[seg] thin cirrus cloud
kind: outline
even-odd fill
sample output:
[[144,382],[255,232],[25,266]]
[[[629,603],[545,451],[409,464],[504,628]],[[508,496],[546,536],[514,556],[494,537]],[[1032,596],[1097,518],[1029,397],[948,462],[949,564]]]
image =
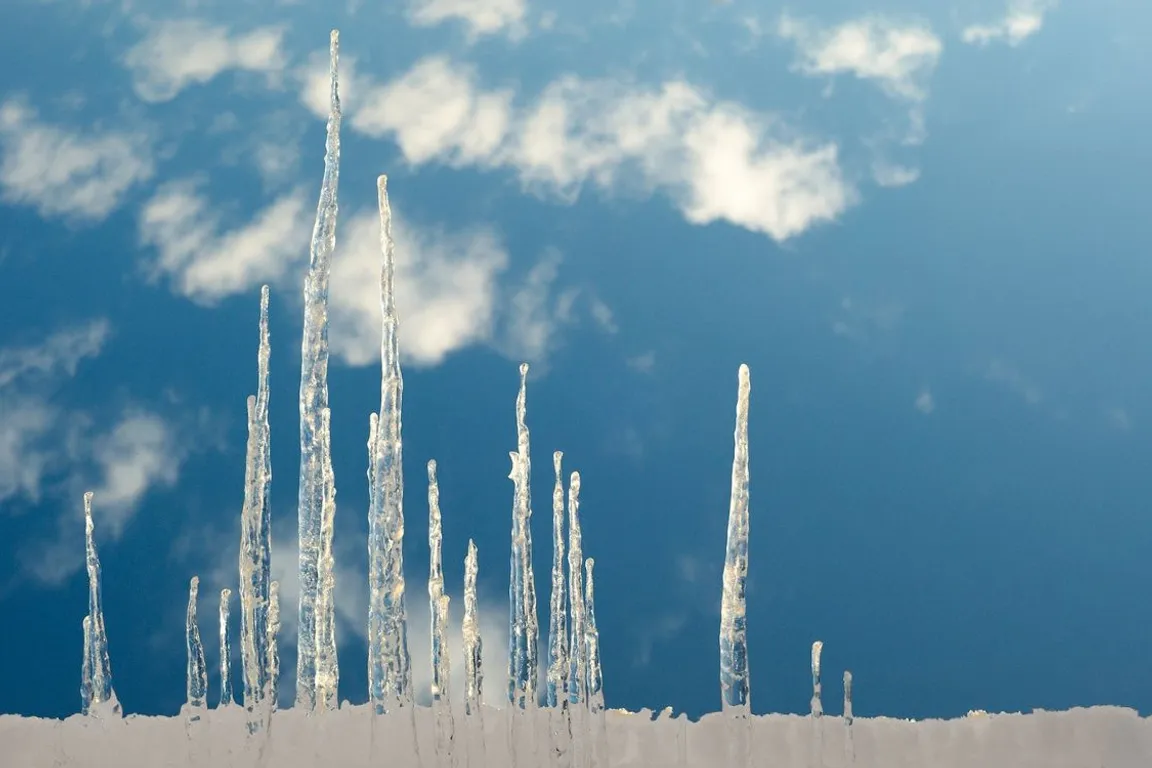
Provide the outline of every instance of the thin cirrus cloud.
[[[587,184],[609,193],[623,189],[644,194],[662,192],[672,199],[687,221],[700,225],[722,220],[783,242],[817,224],[834,220],[856,200],[856,193],[841,172],[836,144],[811,140],[786,128],[775,116],[756,113],[736,103],[716,100],[701,88],[677,79],[654,87],[566,76],[553,81],[532,104],[517,107],[510,89],[483,89],[473,68],[442,56],[429,56],[389,82],[379,83],[355,73],[346,108],[352,129],[371,138],[393,138],[407,162],[414,166],[435,162],[453,166],[514,171],[525,189],[571,203]],[[317,57],[302,74],[302,102],[318,115],[327,114],[321,95],[325,64]]]
[[986,46],[995,42],[1003,42],[1012,47],[1017,46],[1041,30],[1046,14],[1056,6],[1055,0],[1010,0],[1002,17],[990,23],[975,24],[965,27],[961,33],[961,38],[965,43],[982,46]]
[[81,492],[93,489],[99,509],[100,535],[118,539],[148,492],[155,488],[174,486],[188,452],[177,438],[178,426],[139,405],[128,405],[110,425],[102,429],[81,409],[62,405],[59,391],[85,361],[99,356],[111,334],[110,324],[103,318],[60,328],[37,343],[0,349],[0,412],[12,415],[0,422],[0,502],[20,498],[38,504],[46,494],[64,497],[53,538],[28,547],[24,564],[26,573],[45,583],[59,583],[82,566],[82,549],[74,544],[82,529],[75,522]]
[[138,131],[82,130],[46,123],[21,97],[12,97],[0,104],[0,198],[4,203],[31,206],[44,218],[62,218],[81,223],[99,222],[115,210],[133,187],[150,179],[154,173],[149,137]]

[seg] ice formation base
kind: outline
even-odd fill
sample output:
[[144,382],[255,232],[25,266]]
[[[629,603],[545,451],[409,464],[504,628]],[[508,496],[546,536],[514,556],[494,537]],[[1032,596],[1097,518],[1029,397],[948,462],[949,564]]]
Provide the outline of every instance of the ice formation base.
[[[435,768],[442,765],[434,746],[435,725],[432,708],[417,707],[420,759],[412,752],[411,719],[391,716],[372,717],[370,705],[345,706],[338,711],[310,716],[295,710],[277,711],[267,735],[248,736],[244,710],[238,707],[210,711],[189,730],[182,717],[131,716],[109,720],[78,716],[61,721],[0,715],[0,741],[4,766],[73,766],[86,768],[235,767],[299,768],[381,766]],[[853,755],[846,748],[844,722],[837,716],[824,716],[816,727],[809,715],[757,715],[750,720],[752,765],[780,768],[905,768],[1147,768],[1152,751],[1152,720],[1122,707],[1094,707],[1065,711],[971,716],[961,719],[913,721],[888,718],[856,718],[852,725]],[[483,745],[473,728],[475,721],[458,708],[454,766],[466,767],[551,766],[634,768],[719,768],[735,765],[728,753],[733,719],[720,714],[706,715],[699,721],[611,710],[606,713],[608,756],[589,750],[587,763],[557,762],[549,752],[549,708],[516,716],[536,719],[535,728],[520,727],[515,761],[509,755],[507,711],[485,708]]]

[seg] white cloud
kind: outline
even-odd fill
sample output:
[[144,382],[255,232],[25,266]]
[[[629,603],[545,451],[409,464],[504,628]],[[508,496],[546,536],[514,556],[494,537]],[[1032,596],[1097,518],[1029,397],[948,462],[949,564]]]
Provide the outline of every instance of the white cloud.
[[510,91],[481,89],[471,68],[457,65],[442,57],[429,57],[387,84],[372,86],[350,118],[353,129],[374,137],[391,136],[412,166],[435,161],[457,166],[504,167],[516,172],[525,188],[571,202],[589,182],[610,193],[619,189],[648,195],[660,190],[672,198],[688,221],[701,225],[722,220],[784,241],[816,224],[834,219],[855,201],[855,193],[841,173],[836,145],[810,141],[787,130],[776,117],[754,113],[734,103],[713,100],[703,91],[683,81],[672,81],[654,89],[566,76],[550,84],[534,104],[515,111]]
[[971,25],[962,29],[961,38],[965,43],[985,46],[995,42],[1002,41],[1014,47],[1042,29],[1045,14],[1056,6],[1055,0],[1009,0],[1004,16],[993,23]]
[[150,140],[147,136],[123,132],[105,131],[82,132],[45,123],[22,100],[13,98],[0,105],[0,197],[5,203],[34,206],[43,217],[58,216],[89,222],[101,221],[117,208],[129,189],[153,176],[154,170]]
[[151,28],[146,36],[126,54],[125,63],[133,74],[135,91],[142,100],[155,103],[169,101],[189,86],[208,82],[227,70],[246,70],[273,76],[284,69],[285,59],[282,49],[283,30],[277,27],[263,27],[244,34],[232,35],[226,27],[211,25],[200,19],[181,19],[160,22]]
[[928,415],[932,413],[936,408],[934,397],[929,389],[923,389],[914,402],[914,407],[923,414]]
[[[396,251],[395,284],[400,327],[400,344],[405,363],[421,366],[436,365],[453,351],[491,339],[497,311],[497,278],[508,265],[508,256],[498,235],[486,226],[453,233],[435,229],[420,230],[411,226],[393,209],[393,235]],[[352,365],[379,364],[381,335],[380,280],[381,259],[379,225],[376,212],[366,211],[351,218],[338,232],[338,252],[333,260],[330,288],[331,352]]]
[[641,373],[650,373],[654,370],[656,363],[656,354],[654,350],[650,350],[635,356],[627,359],[626,362],[629,368]]
[[106,319],[97,319],[86,324],[63,329],[49,336],[42,344],[0,349],[0,389],[24,377],[43,377],[63,374],[69,377],[73,376],[80,361],[98,355],[110,334],[110,325]]
[[824,75],[852,74],[861,79],[875,82],[892,96],[914,101],[923,100],[927,95],[927,80],[933,72],[943,49],[942,43],[926,24],[915,22],[903,23],[880,16],[868,16],[824,30],[809,22],[783,15],[777,29],[780,36],[795,43],[799,55],[794,67],[807,75]]
[[140,215],[139,234],[142,244],[156,248],[158,256],[152,266],[153,274],[170,277],[175,292],[200,303],[209,304],[264,282],[274,282],[288,275],[307,257],[310,211],[306,194],[299,190],[283,195],[257,214],[251,222],[231,230],[224,230],[220,215],[192,182],[172,182],[161,188],[145,205]]
[[910,184],[918,180],[921,174],[919,169],[877,159],[872,166],[873,179],[882,187],[898,187]]
[[125,525],[146,493],[156,487],[173,487],[177,481],[181,464],[187,452],[182,448],[169,424],[156,414],[135,410],[126,412],[107,434],[97,440],[92,454],[101,481],[93,488],[94,502],[101,506],[101,525],[114,538],[118,538]]
[[433,26],[448,21],[462,22],[467,28],[469,39],[473,41],[481,37],[502,33],[515,40],[526,35],[525,19],[527,14],[527,0],[410,0],[408,4],[408,18],[410,23],[416,26]]

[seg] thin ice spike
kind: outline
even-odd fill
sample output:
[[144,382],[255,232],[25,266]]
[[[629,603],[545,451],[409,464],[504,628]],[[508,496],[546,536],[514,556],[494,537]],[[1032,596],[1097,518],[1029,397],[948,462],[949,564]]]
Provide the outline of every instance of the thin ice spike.
[[112,685],[112,677],[107,639],[102,608],[102,580],[101,567],[95,542],[92,508],[93,493],[89,491],[83,495],[85,521],[86,567],[89,584],[89,612],[91,631],[91,668],[92,692],[90,710],[100,709],[119,714],[119,708]]
[[219,615],[219,640],[220,656],[219,660],[220,682],[220,694],[219,707],[226,707],[234,704],[234,697],[231,670],[231,647],[229,638],[230,601],[232,590],[224,587],[220,592]]
[[749,509],[748,416],[750,388],[750,375],[748,366],[742,364],[739,369],[739,377],[734,456],[732,468],[731,494],[721,609],[720,640],[720,676],[723,712],[749,712],[750,698],[746,632],[746,603],[745,594],[748,566]]
[[594,716],[604,710],[603,679],[600,658],[599,636],[596,621],[594,599],[594,579],[593,575],[594,559],[588,557],[585,561],[585,642],[587,658],[587,697],[590,711]]
[[483,689],[482,642],[479,625],[477,588],[478,566],[478,553],[475,543],[469,539],[465,565],[464,588],[464,614],[462,626],[462,634],[464,654],[465,688],[465,712],[470,715],[480,716]]
[[267,633],[267,661],[268,677],[264,697],[265,705],[268,711],[273,711],[278,708],[279,700],[279,688],[280,658],[278,644],[278,638],[280,627],[280,614],[279,581],[271,581],[269,587],[269,599]]
[[316,707],[316,601],[318,588],[321,524],[324,502],[322,455],[328,448],[323,442],[326,436],[321,427],[321,413],[328,405],[328,290],[332,256],[335,246],[340,149],[341,110],[338,89],[339,33],[333,29],[330,39],[330,102],[323,179],[311,244],[309,270],[305,279],[300,392],[300,424],[301,458],[298,517],[300,590],[298,612],[296,706],[311,711]]
[[581,483],[579,472],[573,472],[570,478],[568,495],[569,539],[569,579],[570,636],[569,645],[570,652],[568,682],[569,705],[586,705],[587,658],[584,637],[586,629],[585,622],[585,605],[581,575],[583,562],[582,537],[579,509],[579,498]]
[[440,608],[441,599],[444,595],[444,582],[442,562],[442,541],[443,537],[436,460],[430,460],[427,464],[429,517],[428,526],[428,540],[430,555],[428,585],[432,676],[431,683],[434,701],[437,699],[438,693],[447,683],[446,679],[441,678],[442,669],[441,658],[447,651],[445,640],[446,627],[442,620]]
[[568,647],[564,563],[565,544],[564,539],[564,491],[561,465],[563,453],[557,450],[553,455],[555,481],[553,493],[553,560],[551,578],[549,634],[549,664],[547,672],[547,706],[552,707],[567,703],[566,684],[568,673]]
[[321,426],[323,437],[320,442],[323,502],[321,520],[316,613],[316,708],[322,711],[331,711],[338,708],[339,673],[336,634],[335,607],[334,521],[336,510],[336,491],[330,449],[331,413],[329,408],[323,408],[321,415]]
[[186,706],[191,720],[199,720],[200,712],[206,708],[207,684],[207,670],[203,645],[198,627],[197,610],[199,579],[196,575],[190,581],[186,618],[186,643],[187,655]]

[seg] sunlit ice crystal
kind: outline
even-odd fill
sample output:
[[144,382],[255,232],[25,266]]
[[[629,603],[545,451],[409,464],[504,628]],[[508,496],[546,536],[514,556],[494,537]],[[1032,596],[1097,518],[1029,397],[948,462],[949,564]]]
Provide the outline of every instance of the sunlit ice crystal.
[[741,710],[747,712],[750,704],[746,627],[746,586],[748,566],[749,511],[748,420],[750,385],[750,374],[747,365],[741,365],[739,371],[734,458],[732,468],[731,493],[721,607],[720,646],[720,675],[723,712]]

